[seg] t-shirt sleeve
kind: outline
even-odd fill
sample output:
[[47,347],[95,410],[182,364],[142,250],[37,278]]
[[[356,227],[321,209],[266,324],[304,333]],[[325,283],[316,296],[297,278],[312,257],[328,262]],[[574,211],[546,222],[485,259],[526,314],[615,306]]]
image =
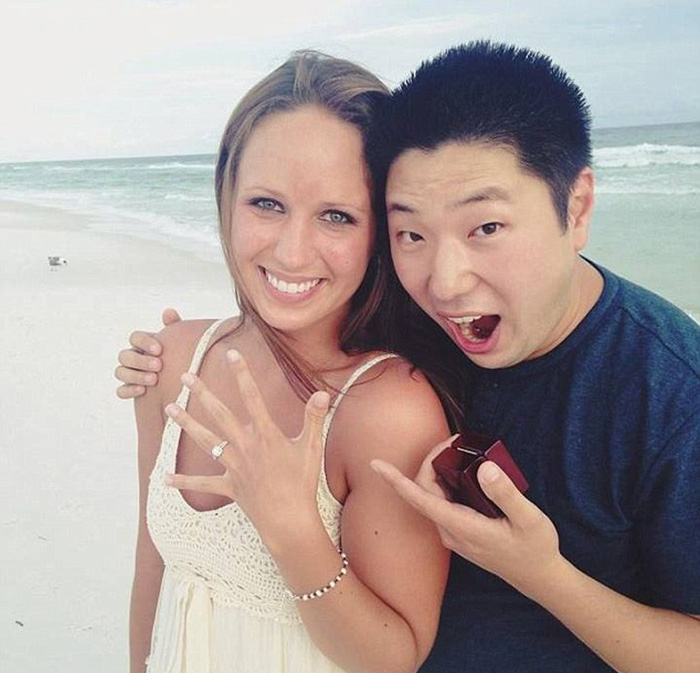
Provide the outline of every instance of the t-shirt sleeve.
[[662,449],[645,477],[635,525],[644,574],[655,606],[692,614],[700,614],[700,410],[689,416]]

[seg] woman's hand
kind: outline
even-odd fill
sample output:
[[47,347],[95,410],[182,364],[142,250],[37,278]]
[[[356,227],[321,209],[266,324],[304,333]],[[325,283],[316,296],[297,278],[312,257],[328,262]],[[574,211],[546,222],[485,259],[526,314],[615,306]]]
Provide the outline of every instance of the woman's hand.
[[466,506],[448,501],[437,482],[431,460],[450,442],[439,444],[426,458],[415,481],[408,479],[393,466],[383,461],[373,461],[372,466],[396,491],[401,497],[437,525],[443,543],[446,547],[486,570],[500,577],[531,599],[547,587],[554,571],[566,563],[558,550],[558,535],[550,519],[521,493],[503,471],[494,462],[486,461],[479,469],[477,475],[482,490],[506,515],[496,519],[490,518]]
[[316,495],[323,452],[322,429],[330,398],[326,392],[316,392],[307,402],[303,430],[297,438],[291,439],[284,435],[270,416],[259,389],[243,359],[237,351],[228,351],[227,357],[249,418],[246,422],[234,414],[196,375],[183,373],[182,380],[214,420],[215,427],[210,429],[197,421],[186,411],[174,404],[167,406],[166,412],[195,442],[201,449],[216,459],[211,450],[223,442],[227,442],[218,460],[224,468],[223,474],[210,476],[170,475],[167,483],[176,488],[220,495],[236,501],[253,523],[268,547],[281,536],[298,535],[300,530],[294,528],[305,516],[318,518]]
[[[159,356],[162,352],[162,345],[155,334],[137,330],[130,334],[129,341],[131,348],[120,351],[118,355],[119,366],[115,369],[114,375],[123,384],[118,387],[116,392],[118,397],[122,399],[136,398],[144,395],[148,387],[157,385],[159,378],[157,372],[162,370],[162,361]],[[162,312],[162,320],[164,327],[182,320],[179,314],[175,309],[167,308]]]

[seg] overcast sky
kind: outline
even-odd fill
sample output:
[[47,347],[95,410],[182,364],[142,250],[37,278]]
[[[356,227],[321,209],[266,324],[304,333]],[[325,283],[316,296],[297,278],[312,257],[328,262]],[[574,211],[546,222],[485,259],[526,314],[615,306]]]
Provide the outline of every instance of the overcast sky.
[[700,120],[700,3],[696,0],[540,0],[519,2],[451,0],[248,0],[23,0],[2,0],[0,7],[0,162],[16,161],[215,152],[225,119],[243,92],[296,48],[313,47],[363,63],[393,87],[424,59],[455,43],[486,37],[531,47],[549,54],[581,85],[593,108],[595,126],[616,126]]

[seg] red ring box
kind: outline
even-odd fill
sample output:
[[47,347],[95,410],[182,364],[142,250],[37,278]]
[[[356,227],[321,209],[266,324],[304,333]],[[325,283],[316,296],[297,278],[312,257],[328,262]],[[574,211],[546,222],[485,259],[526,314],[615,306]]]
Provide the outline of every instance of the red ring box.
[[457,436],[450,446],[443,450],[431,463],[438,477],[439,482],[451,500],[471,507],[491,518],[503,517],[503,513],[483,492],[477,480],[477,471],[480,465],[487,460],[493,461],[508,475],[520,492],[525,493],[530,486],[502,441],[493,439],[471,432],[466,432]]

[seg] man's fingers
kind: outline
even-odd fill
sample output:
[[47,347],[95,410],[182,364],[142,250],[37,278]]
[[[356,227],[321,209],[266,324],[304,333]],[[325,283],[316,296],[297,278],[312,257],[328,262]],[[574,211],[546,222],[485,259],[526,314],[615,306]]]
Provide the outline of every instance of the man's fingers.
[[169,307],[163,310],[161,319],[164,326],[167,326],[177,322],[181,321],[181,317],[176,309]]
[[450,515],[451,504],[442,497],[428,491],[403,475],[396,467],[382,460],[376,459],[371,461],[371,467],[391,485],[400,497],[426,517],[430,519],[438,525],[442,525]]
[[130,334],[129,341],[131,347],[140,351],[154,355],[158,355],[162,352],[162,347],[159,341],[155,338],[153,334],[141,331],[135,331]]
[[162,368],[162,362],[160,358],[147,355],[132,349],[126,349],[119,352],[118,356],[118,360],[120,364],[131,369],[146,371],[160,371]]
[[540,510],[527,499],[517,488],[510,479],[497,464],[491,461],[485,461],[479,468],[477,472],[479,483],[486,496],[496,504],[503,512],[509,521],[515,526],[524,527],[540,517]]
[[442,489],[436,479],[436,474],[433,467],[432,462],[443,450],[449,446],[457,435],[456,434],[435,446],[428,454],[423,461],[415,480],[421,486],[432,493],[439,495],[443,493]]
[[145,386],[129,385],[121,385],[116,389],[117,396],[121,399],[130,399],[139,397],[145,394],[146,390]]
[[158,380],[158,375],[154,373],[145,372],[121,366],[118,366],[114,372],[114,377],[126,385],[151,386],[157,385]]

